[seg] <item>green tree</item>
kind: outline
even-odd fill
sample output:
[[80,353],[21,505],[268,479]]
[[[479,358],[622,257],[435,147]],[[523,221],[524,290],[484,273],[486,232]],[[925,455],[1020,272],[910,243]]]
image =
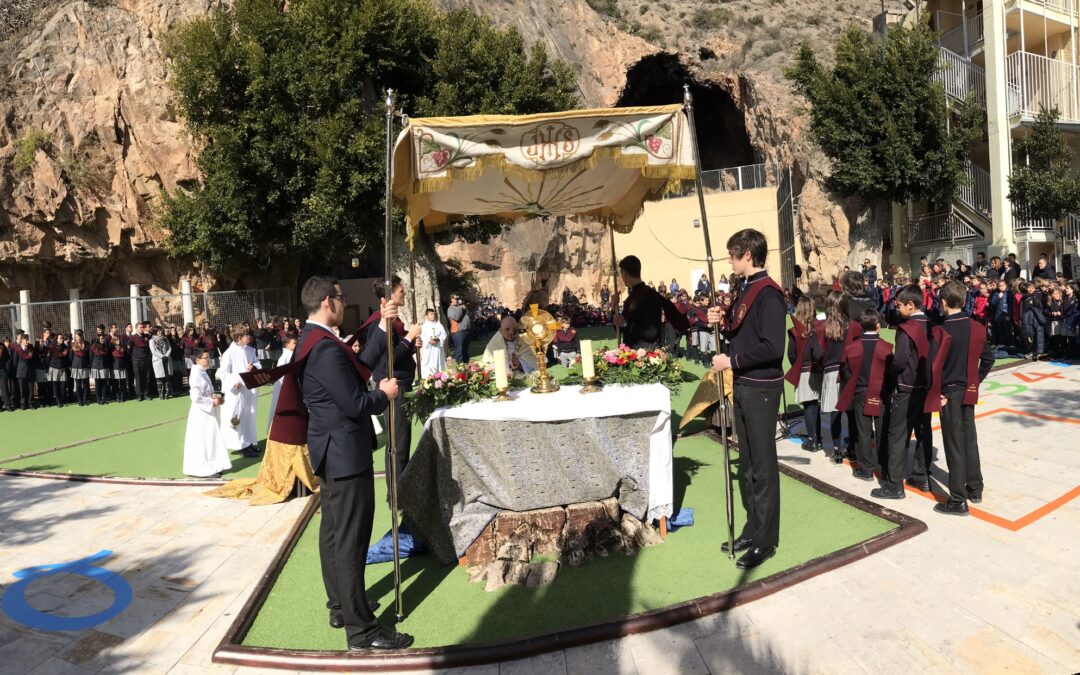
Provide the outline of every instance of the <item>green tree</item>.
[[1051,110],[1041,110],[1030,134],[1015,142],[1014,147],[1018,159],[1009,178],[1009,198],[1015,206],[1020,216],[1026,219],[1047,219],[1060,220],[1070,213],[1080,212],[1080,181],[1073,173],[1071,168],[1073,153],[1057,124],[1061,114],[1056,107]]
[[[222,7],[178,29],[168,42],[179,109],[189,129],[200,143],[198,182],[163,196],[162,226],[168,230],[170,253],[194,257],[219,270],[236,263],[266,263],[283,256],[322,260],[381,247],[384,177],[385,87],[397,90],[399,105],[413,115],[488,113],[530,113],[576,105],[576,86],[566,64],[549,59],[542,46],[527,50],[517,32],[496,30],[486,20],[465,12],[441,13],[427,0],[293,0],[287,13],[278,10],[278,0],[237,0],[231,8]],[[481,236],[496,229],[477,224],[479,235],[466,227],[466,236]]]
[[985,113],[971,102],[959,105],[950,130],[948,105],[942,87],[935,77],[940,68],[934,34],[924,23],[913,27],[890,28],[886,43],[856,27],[849,28],[837,43],[833,67],[823,65],[806,42],[801,45],[794,65],[785,72],[795,91],[809,101],[810,132],[833,164],[827,185],[840,195],[895,202],[926,201],[942,204],[951,202],[966,176],[965,163],[972,143],[980,137]]

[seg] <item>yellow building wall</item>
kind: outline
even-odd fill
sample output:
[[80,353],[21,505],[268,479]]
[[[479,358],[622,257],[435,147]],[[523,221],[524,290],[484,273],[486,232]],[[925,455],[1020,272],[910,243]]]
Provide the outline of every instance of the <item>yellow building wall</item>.
[[[641,258],[643,281],[669,284],[673,278],[692,295],[701,274],[706,270],[703,229],[694,225],[694,220],[701,220],[697,195],[647,203],[630,234],[615,234],[616,258],[633,254]],[[779,228],[777,214],[777,190],[770,188],[706,194],[705,201],[714,258],[714,269],[717,280],[723,275],[731,275],[726,246],[727,239],[739,229],[752,228],[765,233],[770,251],[766,265],[774,279],[780,282]],[[796,262],[802,264],[801,253],[796,245]]]

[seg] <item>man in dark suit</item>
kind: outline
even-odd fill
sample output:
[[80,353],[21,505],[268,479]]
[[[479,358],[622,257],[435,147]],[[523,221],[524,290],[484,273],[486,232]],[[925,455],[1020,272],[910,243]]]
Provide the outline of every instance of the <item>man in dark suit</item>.
[[[330,626],[346,629],[348,649],[404,649],[413,643],[412,636],[381,629],[367,600],[364,578],[366,554],[371,537],[375,506],[372,452],[376,442],[371,416],[383,412],[399,392],[396,380],[383,379],[376,390],[369,391],[365,382],[372,362],[362,363],[364,357],[375,358],[380,340],[375,335],[359,361],[333,331],[343,320],[346,303],[339,285],[332,278],[318,276],[310,278],[301,291],[301,300],[309,316],[296,351],[304,360],[302,379],[303,401],[308,412],[307,449],[320,485],[322,512],[319,540],[322,574],[330,612]],[[397,316],[397,307],[392,301],[383,305],[383,318],[392,322]],[[382,333],[382,351],[385,355],[385,333]]]

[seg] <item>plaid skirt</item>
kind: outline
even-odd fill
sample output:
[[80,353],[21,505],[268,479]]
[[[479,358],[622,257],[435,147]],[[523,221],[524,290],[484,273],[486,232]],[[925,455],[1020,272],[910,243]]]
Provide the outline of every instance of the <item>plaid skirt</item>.
[[49,367],[47,375],[47,382],[66,382],[68,378],[67,369],[55,368]]
[[798,403],[802,403],[819,400],[821,395],[822,381],[822,374],[808,371],[803,371],[800,375],[800,379],[795,391],[795,398]]
[[112,379],[121,380],[126,380],[127,376],[127,372],[126,368],[113,368],[111,372],[112,372]]
[[835,412],[840,392],[838,379],[839,371],[830,371],[824,373],[822,377],[821,388],[821,399],[820,413]]
[[90,369],[84,368],[71,368],[70,375],[73,380],[79,380],[88,379],[90,375]]
[[91,378],[96,380],[99,379],[104,380],[112,378],[112,371],[109,369],[91,369],[90,374]]

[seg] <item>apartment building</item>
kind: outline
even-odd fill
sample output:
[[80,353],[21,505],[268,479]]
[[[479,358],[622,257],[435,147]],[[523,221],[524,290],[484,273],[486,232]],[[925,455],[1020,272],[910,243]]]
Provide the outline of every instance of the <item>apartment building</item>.
[[[1043,252],[1051,256],[1058,271],[1080,270],[1077,246],[1080,238],[1080,213],[1061,221],[1027,219],[1016,214],[1008,198],[1008,177],[1014,164],[1026,161],[1013,150],[1015,140],[1028,133],[1041,108],[1057,107],[1061,113],[1059,125],[1077,156],[1074,169],[1080,172],[1080,62],[1078,58],[1080,31],[1080,0],[931,0],[920,3],[919,12],[939,33],[939,57],[944,69],[939,75],[950,103],[971,97],[987,109],[987,127],[983,139],[974,149],[968,161],[968,183],[951,205],[910,204],[894,207],[891,261],[907,268],[920,257],[973,260],[975,252],[984,251],[989,257],[1014,252],[1027,271]],[[905,21],[916,20],[914,10]]]

